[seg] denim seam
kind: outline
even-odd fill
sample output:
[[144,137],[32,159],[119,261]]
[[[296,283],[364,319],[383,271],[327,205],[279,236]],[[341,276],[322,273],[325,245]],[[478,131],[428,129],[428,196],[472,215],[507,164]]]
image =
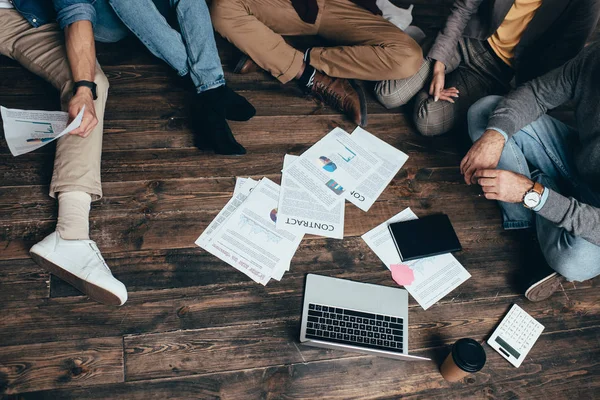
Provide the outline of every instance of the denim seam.
[[220,79],[218,80],[208,84],[205,84],[197,88],[197,93],[201,93],[208,90],[213,89],[217,87],[221,86],[225,84],[225,79]]
[[522,220],[520,221],[504,221],[503,224],[503,228],[506,230],[520,229],[524,229],[532,227],[532,225],[531,221]]

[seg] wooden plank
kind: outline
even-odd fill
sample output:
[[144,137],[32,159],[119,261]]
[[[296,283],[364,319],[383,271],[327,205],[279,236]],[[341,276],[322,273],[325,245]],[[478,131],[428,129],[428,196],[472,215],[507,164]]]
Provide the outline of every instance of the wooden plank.
[[[108,182],[103,185],[104,198],[99,202],[92,205],[92,218],[107,218],[130,215],[135,215],[139,213],[150,214],[175,211],[204,209],[210,211],[219,210],[232,195],[236,178],[203,178],[162,179],[146,181]],[[402,170],[381,195],[378,201],[389,201],[400,198],[426,199],[437,198],[454,199],[460,197],[474,202],[481,193],[480,187],[466,185],[455,167],[447,169],[431,169],[423,168],[419,170],[412,168]],[[18,222],[33,219],[40,221],[56,219],[56,201],[48,197],[48,188],[44,186],[14,186],[4,188],[0,193],[0,223]],[[279,183],[280,174],[266,176]],[[355,217],[367,218],[370,213],[356,213]],[[354,207],[348,204],[348,213]],[[257,180],[263,176],[255,176]]]
[[[208,399],[259,399],[293,398],[312,399],[320,398],[335,399],[387,399],[391,398],[440,400],[493,399],[593,399],[600,388],[600,382],[596,378],[600,371],[597,359],[600,354],[595,342],[597,338],[596,327],[586,329],[544,334],[533,349],[530,356],[519,370],[513,367],[485,344],[488,360],[483,370],[468,377],[464,382],[451,384],[443,380],[437,368],[448,351],[448,346],[430,348],[414,353],[420,355],[433,354],[434,359],[430,362],[411,363],[360,355],[342,359],[305,363],[301,362],[284,365],[156,380],[129,382],[107,385],[101,387],[61,390],[23,394],[18,399],[49,399],[56,400],[79,399],[113,399],[142,400],[149,398],[186,399],[190,397]],[[572,358],[558,360],[555,352],[542,351],[549,347],[568,350]],[[304,352],[307,347],[298,344],[300,351]]]
[[123,381],[123,355],[122,338],[110,338],[88,339],[64,342],[54,342],[21,346],[10,346],[0,347],[0,395],[69,387],[84,387],[93,385],[117,383]]
[[[85,337],[112,336],[245,324],[288,318],[297,319],[300,313],[304,279],[304,274],[291,273],[280,282],[274,282],[265,287],[244,280],[193,287],[133,292],[123,308],[108,307],[79,297],[53,298],[41,302],[35,300],[5,303],[3,323],[0,327],[0,342],[10,345],[48,341],[50,331],[52,340],[72,340]],[[410,319],[413,329],[438,329],[445,325],[457,329],[466,324],[487,332],[512,301],[523,298],[513,290],[502,290],[503,285],[510,287],[510,270],[493,278],[483,265],[476,274],[472,268],[473,278],[449,295],[438,305],[425,313],[412,302]],[[599,305],[594,296],[593,282],[573,288],[566,287],[565,294],[557,293],[550,302],[526,308],[551,330],[554,323],[560,324],[561,329],[582,328],[597,323]],[[337,277],[394,286],[388,272],[379,266],[375,268],[353,267],[350,260],[330,270],[323,264],[315,264],[310,272],[323,273]],[[581,313],[578,319],[562,317],[572,313]],[[341,256],[331,263],[335,265],[348,259]],[[27,336],[18,336],[17,332],[28,332]],[[487,280],[489,285],[481,285]]]
[[300,349],[296,343],[298,334],[297,322],[288,320],[219,328],[212,328],[146,335],[127,336],[124,340],[126,363],[126,381],[153,379],[169,376],[180,376],[256,368],[273,365],[297,363],[352,356],[347,353],[304,346]]
[[[282,144],[267,147],[261,144],[249,145],[249,154],[242,156],[221,156],[191,148],[161,148],[104,152],[102,159],[102,174],[103,182],[193,178],[209,176],[230,178],[240,174],[243,170],[244,175],[261,176],[280,173],[284,153],[299,154],[315,143],[311,140],[309,143],[296,145]],[[0,154],[0,175],[4,186],[13,186],[49,184],[53,167],[52,143],[42,152],[24,154],[17,159],[8,154]],[[397,146],[410,156],[407,167],[457,167],[462,157],[462,152],[430,148],[416,141]],[[436,154],[436,161],[432,162],[432,154]],[[327,131],[323,131],[319,137],[324,136]],[[239,140],[246,145],[245,140]]]
[[[249,282],[249,278],[205,251],[196,248],[186,249],[158,250],[116,253],[106,253],[105,257],[114,274],[126,285],[130,293],[137,291],[170,289],[188,287]],[[528,244],[519,242],[511,235],[498,237],[486,237],[466,245],[465,250],[457,255],[460,261],[474,276],[473,281],[477,282],[480,277],[487,285],[477,285],[467,290],[475,299],[478,293],[486,293],[491,288],[501,295],[512,293],[513,284],[506,274],[526,267],[525,263],[524,250]],[[301,276],[307,273],[324,273],[330,271],[339,273],[345,270],[381,272],[381,281],[389,281],[389,274],[380,261],[371,250],[367,248],[362,239],[354,237],[340,241],[314,238],[303,242],[293,258],[291,271],[286,277],[296,274]],[[51,297],[81,296],[81,293],[52,275],[51,280]],[[488,277],[490,268],[497,271],[493,278]]]
[[[217,214],[221,207],[211,209],[181,210],[146,214],[143,206],[139,213],[124,217],[107,218],[102,216],[97,218],[92,216],[90,220],[90,229],[92,237],[104,252],[183,248],[193,247],[196,239]],[[347,205],[345,232],[346,237],[361,235],[407,207],[411,207],[419,215],[424,216],[436,212],[450,215],[460,240],[466,243],[482,235],[488,230],[501,231],[495,204],[479,197],[475,201],[451,202],[446,198],[400,199],[378,202],[373,206],[366,217],[362,211],[353,206]],[[0,260],[26,258],[30,247],[55,229],[54,221],[46,221],[32,221],[0,223],[0,246],[3,250]],[[221,197],[222,205],[228,198]]]
[[[273,365],[268,363],[287,364],[293,362],[306,362],[344,356],[344,352],[318,352],[298,350],[294,344],[298,339],[298,320],[294,318],[284,324],[266,324],[207,329],[126,337],[125,342],[127,380],[143,380],[215,372],[222,370],[237,370],[250,369]],[[499,301],[482,300],[476,303],[447,303],[427,311],[411,309],[409,335],[410,351],[443,344],[467,336],[482,340],[498,324],[498,316],[503,315],[509,306],[505,299]],[[567,303],[565,298],[553,298],[551,305],[516,301],[546,326],[546,332],[565,329],[552,318],[559,314],[549,315],[558,303]],[[600,324],[599,318],[591,318],[589,327]],[[580,292],[570,294],[573,299],[580,299]],[[570,329],[580,329],[586,327],[576,323]],[[537,355],[534,351],[529,357],[534,359]],[[426,353],[429,358],[436,354]],[[538,353],[546,352],[540,348]]]
[[47,298],[50,294],[50,280],[49,273],[39,266],[30,258],[20,260],[0,261],[0,303],[30,299],[36,299]]
[[[268,325],[215,329],[208,329],[133,337],[125,339],[125,350],[127,355],[126,380],[142,380],[212,372],[220,370],[236,370],[256,368],[266,366],[270,358],[285,364],[298,357],[294,344],[298,339],[298,321],[295,317],[291,324],[276,328]],[[426,312],[413,308],[410,315],[409,342],[411,351],[450,342],[464,336],[482,339],[493,330],[499,321],[498,317],[504,314],[510,306],[504,298],[500,301],[487,299],[474,303],[465,303],[455,304],[451,302],[437,306]],[[546,332],[565,329],[563,324],[555,319],[559,314],[554,306],[570,303],[565,298],[553,297],[550,305],[516,301],[526,310],[546,326]],[[336,357],[330,354],[313,356],[311,352],[306,355],[298,349],[302,357],[302,361],[309,363],[313,360]],[[582,329],[587,325],[574,320],[569,329]],[[569,296],[575,301],[581,299],[582,292],[577,291]],[[600,321],[597,317],[590,319],[588,327],[597,326]],[[535,359],[537,353],[532,353],[529,357]],[[538,353],[543,353],[547,350],[539,348]],[[426,353],[429,358],[435,354]],[[267,331],[263,330],[264,326],[269,327]],[[346,353],[338,352],[340,357]]]

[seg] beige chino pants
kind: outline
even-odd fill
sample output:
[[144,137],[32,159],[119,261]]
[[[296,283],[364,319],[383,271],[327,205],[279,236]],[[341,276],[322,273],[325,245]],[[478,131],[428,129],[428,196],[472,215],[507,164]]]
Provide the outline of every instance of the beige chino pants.
[[315,24],[308,24],[301,20],[289,0],[212,0],[211,15],[214,27],[220,34],[249,56],[262,68],[266,70],[283,83],[292,80],[302,68],[303,54],[286,43],[282,36],[318,35],[332,43],[335,47],[316,47],[311,50],[310,64],[316,69],[334,77],[375,81],[391,79],[402,79],[414,75],[419,69],[423,61],[421,48],[413,39],[388,21],[347,0],[318,0],[319,11]]
[[[60,91],[62,108],[66,110],[72,94],[73,81],[64,43],[64,34],[57,24],[47,24],[35,29],[15,9],[0,9],[0,54],[16,60],[24,67],[49,82]],[[104,114],[109,84],[99,65],[97,65],[95,80],[98,98],[94,103],[98,124],[87,138],[74,135],[65,135],[57,141],[52,181],[50,187],[50,196],[56,197],[59,192],[80,191],[89,193],[94,201],[102,197],[100,170]]]

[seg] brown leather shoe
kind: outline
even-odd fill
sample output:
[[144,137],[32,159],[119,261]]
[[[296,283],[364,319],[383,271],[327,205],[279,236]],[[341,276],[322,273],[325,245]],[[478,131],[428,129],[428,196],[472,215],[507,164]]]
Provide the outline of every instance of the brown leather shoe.
[[367,107],[365,97],[361,88],[352,80],[331,77],[316,70],[311,90],[311,94],[321,100],[328,105],[348,115],[354,122],[362,127],[367,127]]
[[234,69],[234,73],[239,74],[248,74],[248,73],[261,71],[261,68],[247,55],[243,54],[236,65]]

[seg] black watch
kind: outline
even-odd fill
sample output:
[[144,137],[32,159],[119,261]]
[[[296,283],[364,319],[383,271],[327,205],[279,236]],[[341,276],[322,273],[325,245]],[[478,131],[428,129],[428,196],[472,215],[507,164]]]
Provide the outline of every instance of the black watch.
[[97,85],[93,82],[84,80],[80,80],[82,81],[75,82],[73,89],[73,94],[74,96],[76,92],[79,87],[86,87],[90,89],[92,93],[93,97],[93,100],[96,100],[98,98],[97,95]]

